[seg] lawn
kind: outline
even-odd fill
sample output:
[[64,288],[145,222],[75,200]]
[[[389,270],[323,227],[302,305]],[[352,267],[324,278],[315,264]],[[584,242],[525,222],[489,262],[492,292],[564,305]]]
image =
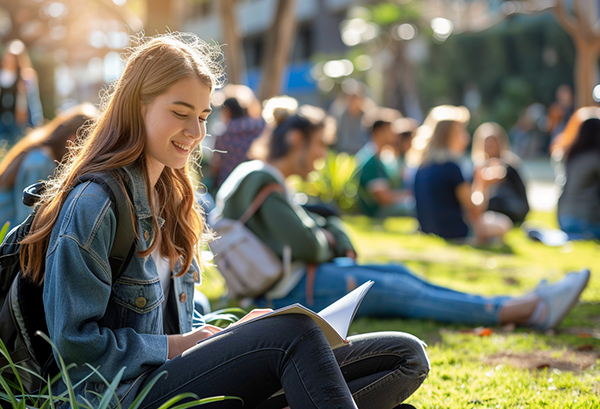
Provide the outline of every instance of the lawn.
[[[427,349],[432,369],[423,386],[407,401],[419,408],[589,408],[600,407],[600,294],[600,244],[593,242],[574,242],[560,248],[550,248],[530,240],[516,228],[506,237],[506,245],[493,248],[475,248],[465,245],[452,245],[438,238],[415,233],[416,225],[413,219],[390,219],[378,225],[366,217],[346,216],[345,220],[362,262],[401,262],[430,281],[457,289],[486,295],[501,294],[521,294],[533,288],[542,277],[554,282],[567,272],[587,267],[592,270],[592,279],[582,297],[582,303],[575,307],[555,332],[544,333],[534,332],[526,328],[494,328],[490,331],[462,326],[444,325],[431,322],[394,319],[358,319],[351,327],[352,333],[386,330],[406,331],[420,337],[429,345]],[[221,280],[208,270],[202,289],[210,296],[216,297],[222,288]],[[536,212],[530,218],[554,225],[552,214]]]

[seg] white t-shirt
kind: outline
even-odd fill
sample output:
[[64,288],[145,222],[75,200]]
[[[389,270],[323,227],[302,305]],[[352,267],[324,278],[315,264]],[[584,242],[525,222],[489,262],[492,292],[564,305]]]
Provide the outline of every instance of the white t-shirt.
[[165,309],[171,284],[171,273],[169,260],[160,254],[160,241],[152,252],[151,255],[155,263],[160,280],[163,289],[164,295],[164,299],[162,304],[163,308],[163,312]]

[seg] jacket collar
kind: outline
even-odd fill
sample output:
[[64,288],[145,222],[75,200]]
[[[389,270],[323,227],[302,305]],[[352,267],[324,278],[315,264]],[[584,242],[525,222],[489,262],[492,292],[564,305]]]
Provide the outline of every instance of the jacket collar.
[[133,195],[134,206],[137,217],[143,219],[152,217],[152,214],[146,189],[145,176],[142,168],[138,165],[130,165],[123,168],[124,171],[127,176],[125,183],[126,182]]

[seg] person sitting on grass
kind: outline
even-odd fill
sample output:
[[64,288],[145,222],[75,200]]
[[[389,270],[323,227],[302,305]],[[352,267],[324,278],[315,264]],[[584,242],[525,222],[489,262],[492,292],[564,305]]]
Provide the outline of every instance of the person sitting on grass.
[[[191,167],[205,134],[212,93],[223,79],[222,53],[193,34],[172,33],[147,39],[140,36],[124,67],[124,72],[107,95],[97,121],[81,139],[58,173],[46,185],[29,233],[21,243],[21,260],[24,276],[32,285],[43,286],[43,303],[49,336],[56,347],[54,359],[72,367],[69,374],[77,404],[90,406],[130,407],[138,397],[139,409],[155,409],[184,394],[182,403],[189,403],[195,397],[231,396],[242,399],[244,408],[290,407],[296,409],[338,408],[397,409],[426,379],[430,367],[422,342],[412,335],[390,332],[352,336],[349,345],[333,352],[322,330],[311,318],[300,314],[290,314],[252,322],[246,322],[270,310],[255,310],[226,330],[208,324],[193,328],[194,288],[201,278],[196,255],[206,241],[204,218],[194,197]],[[111,172],[116,181],[130,190],[130,210],[118,218],[132,216],[137,240],[133,258],[115,280],[111,273],[110,250],[117,236],[116,214],[109,195],[96,181],[77,183],[80,176],[96,172]],[[60,377],[52,396],[67,395],[66,377]],[[240,407],[239,400],[215,403],[220,407]],[[283,388],[285,395],[269,398]],[[76,405],[60,401],[60,408]],[[143,398],[140,393],[149,387],[149,393]]]
[[503,214],[509,217],[515,225],[522,224],[530,209],[528,202],[526,188],[519,173],[520,158],[511,151],[509,138],[505,130],[498,124],[494,122],[487,122],[482,124],[475,130],[471,155],[475,169],[480,169],[492,164],[503,166],[506,170],[506,175],[498,182],[490,186],[488,205],[487,210]]
[[356,154],[358,162],[358,201],[361,211],[368,216],[382,219],[387,217],[402,216],[408,216],[414,214],[414,198],[412,192],[401,188],[402,178],[398,171],[396,151],[398,147],[399,135],[394,128],[394,121],[402,118],[398,111],[386,108],[375,108],[366,114],[365,119],[369,123],[371,142]]
[[423,232],[437,235],[445,239],[474,242],[479,245],[485,244],[494,239],[501,239],[513,226],[511,220],[505,215],[487,210],[490,186],[499,181],[505,174],[505,168],[496,164],[477,169],[473,175],[473,183],[465,180],[459,162],[470,142],[470,136],[465,128],[469,118],[469,112],[465,107],[439,106],[432,109],[423,124],[418,130],[409,156],[413,166],[418,166],[414,181],[414,189],[417,219]]
[[563,159],[565,168],[566,182],[558,202],[558,220],[561,230],[567,233],[570,239],[600,239],[600,118],[589,118],[582,123],[575,139],[566,152]]
[[587,270],[568,274],[558,282],[551,285],[544,281],[533,291],[520,297],[497,296],[486,297],[457,291],[427,282],[399,264],[383,264],[363,265],[356,262],[356,249],[344,231],[343,222],[335,216],[323,217],[307,211],[295,202],[293,193],[285,182],[287,177],[295,175],[305,178],[314,170],[314,161],[325,156],[330,137],[325,114],[316,107],[302,106],[297,113],[281,121],[271,132],[265,161],[256,160],[239,165],[224,183],[216,199],[216,207],[208,220],[217,221],[221,217],[238,220],[265,186],[275,183],[280,184],[284,193],[272,192],[245,225],[283,260],[285,247],[291,248],[292,267],[284,271],[281,279],[263,295],[254,300],[258,306],[270,304],[277,308],[298,302],[317,311],[327,306],[354,288],[369,280],[375,282],[357,312],[357,317],[395,317],[479,326],[489,326],[513,323],[543,330],[554,329],[575,304],[588,282],[591,273]]

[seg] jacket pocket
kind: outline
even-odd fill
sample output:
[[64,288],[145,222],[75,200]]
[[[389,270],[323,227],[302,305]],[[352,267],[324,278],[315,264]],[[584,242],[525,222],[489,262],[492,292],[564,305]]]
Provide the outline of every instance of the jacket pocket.
[[118,327],[126,326],[133,328],[136,332],[141,333],[158,334],[162,333],[163,323],[162,310],[161,305],[164,299],[163,289],[159,280],[151,282],[141,282],[138,280],[128,280],[122,277],[113,285],[112,292],[112,298],[117,308]]

